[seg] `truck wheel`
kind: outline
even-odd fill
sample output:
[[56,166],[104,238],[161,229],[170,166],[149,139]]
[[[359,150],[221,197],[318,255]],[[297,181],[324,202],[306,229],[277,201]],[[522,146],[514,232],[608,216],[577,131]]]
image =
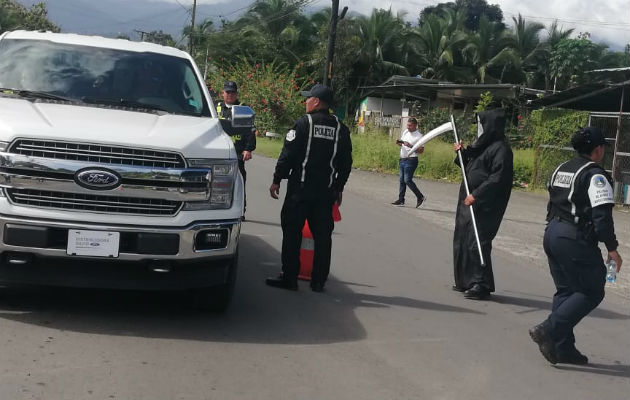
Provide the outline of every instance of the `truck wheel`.
[[195,289],[193,292],[193,306],[199,310],[220,313],[225,312],[229,306],[233,295],[238,264],[238,248],[235,256],[232,260],[228,268],[228,278],[226,283],[222,285]]

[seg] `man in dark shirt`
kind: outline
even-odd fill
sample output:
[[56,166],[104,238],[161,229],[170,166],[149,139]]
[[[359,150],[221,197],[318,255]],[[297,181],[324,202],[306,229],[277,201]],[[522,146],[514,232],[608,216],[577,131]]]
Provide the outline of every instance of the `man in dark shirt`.
[[574,327],[603,300],[606,270],[598,242],[604,243],[608,252],[606,261],[615,260],[617,273],[622,265],[622,259],[617,251],[618,243],[616,239],[612,214],[614,203],[612,179],[599,164],[604,158],[606,140],[599,128],[588,127],[577,130],[571,142],[578,155],[561,165],[553,173],[548,184],[549,198],[547,220],[543,244],[556,290],[552,304],[552,311],[546,320],[529,331],[532,340],[538,344],[540,352],[551,363],[588,364],[588,358],[575,348]]
[[267,278],[266,283],[271,286],[292,290],[298,290],[297,279],[300,267],[299,257],[301,242],[301,231],[307,219],[315,244],[311,285],[312,290],[318,292],[323,291],[330,267],[333,225],[332,210],[333,203],[341,204],[343,190],[349,176],[352,164],[352,148],[349,130],[337,117],[328,112],[333,100],[332,90],[325,85],[315,84],[310,91],[301,92],[307,99],[305,103],[306,114],[298,119],[291,130],[287,133],[282,151],[276,165],[273,182],[269,190],[272,198],[278,199],[281,179],[288,179],[287,190],[281,214],[281,221],[283,233],[282,256],[282,274],[276,278]]
[[[250,131],[245,131],[230,135],[234,144],[238,159],[238,165],[245,185],[247,174],[245,168],[245,162],[252,158],[252,153],[256,147],[255,129]],[[220,119],[231,119],[232,112],[230,108],[234,105],[242,105],[238,99],[237,84],[233,81],[225,81],[222,93],[223,100],[217,104],[217,111]],[[244,213],[247,206],[246,197],[245,198]],[[245,220],[244,214],[241,219]]]

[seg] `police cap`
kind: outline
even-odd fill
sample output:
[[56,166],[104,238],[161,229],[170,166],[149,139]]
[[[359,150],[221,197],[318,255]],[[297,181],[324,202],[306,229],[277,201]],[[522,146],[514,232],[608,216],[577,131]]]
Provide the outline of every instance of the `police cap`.
[[226,81],[225,83],[224,81],[223,89],[224,91],[228,91],[237,92],[237,86],[236,82],[232,81]]
[[590,154],[592,150],[601,145],[607,145],[606,139],[602,132],[600,128],[589,126],[583,128],[579,128],[574,134],[571,140],[571,144],[576,151],[581,154]]
[[327,86],[320,84],[316,84],[308,91],[301,91],[301,95],[305,97],[314,97],[318,98],[324,102],[328,105],[331,105],[333,101],[333,91]]

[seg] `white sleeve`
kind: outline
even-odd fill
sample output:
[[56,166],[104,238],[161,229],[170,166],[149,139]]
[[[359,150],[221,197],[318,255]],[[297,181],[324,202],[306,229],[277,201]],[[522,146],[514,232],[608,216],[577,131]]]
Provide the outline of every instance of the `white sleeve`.
[[604,175],[600,174],[597,174],[592,176],[589,184],[588,193],[591,205],[592,208],[605,204],[614,204],[613,190],[610,184]]

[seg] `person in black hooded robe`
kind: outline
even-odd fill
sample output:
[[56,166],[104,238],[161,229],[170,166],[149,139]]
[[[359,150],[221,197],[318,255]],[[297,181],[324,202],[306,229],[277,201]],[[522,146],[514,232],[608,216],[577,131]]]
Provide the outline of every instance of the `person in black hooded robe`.
[[[454,150],[461,150],[470,192],[468,196],[463,181],[460,187],[456,216],[453,246],[454,254],[454,290],[463,292],[467,298],[478,299],[486,299],[495,288],[491,259],[492,242],[499,228],[510,197],[513,180],[513,154],[504,134],[505,126],[505,112],[502,108],[481,112],[477,115],[478,137],[471,145],[462,150],[462,143],[454,143]],[[481,264],[469,205],[473,205],[485,266]],[[455,163],[459,165],[458,158]]]

